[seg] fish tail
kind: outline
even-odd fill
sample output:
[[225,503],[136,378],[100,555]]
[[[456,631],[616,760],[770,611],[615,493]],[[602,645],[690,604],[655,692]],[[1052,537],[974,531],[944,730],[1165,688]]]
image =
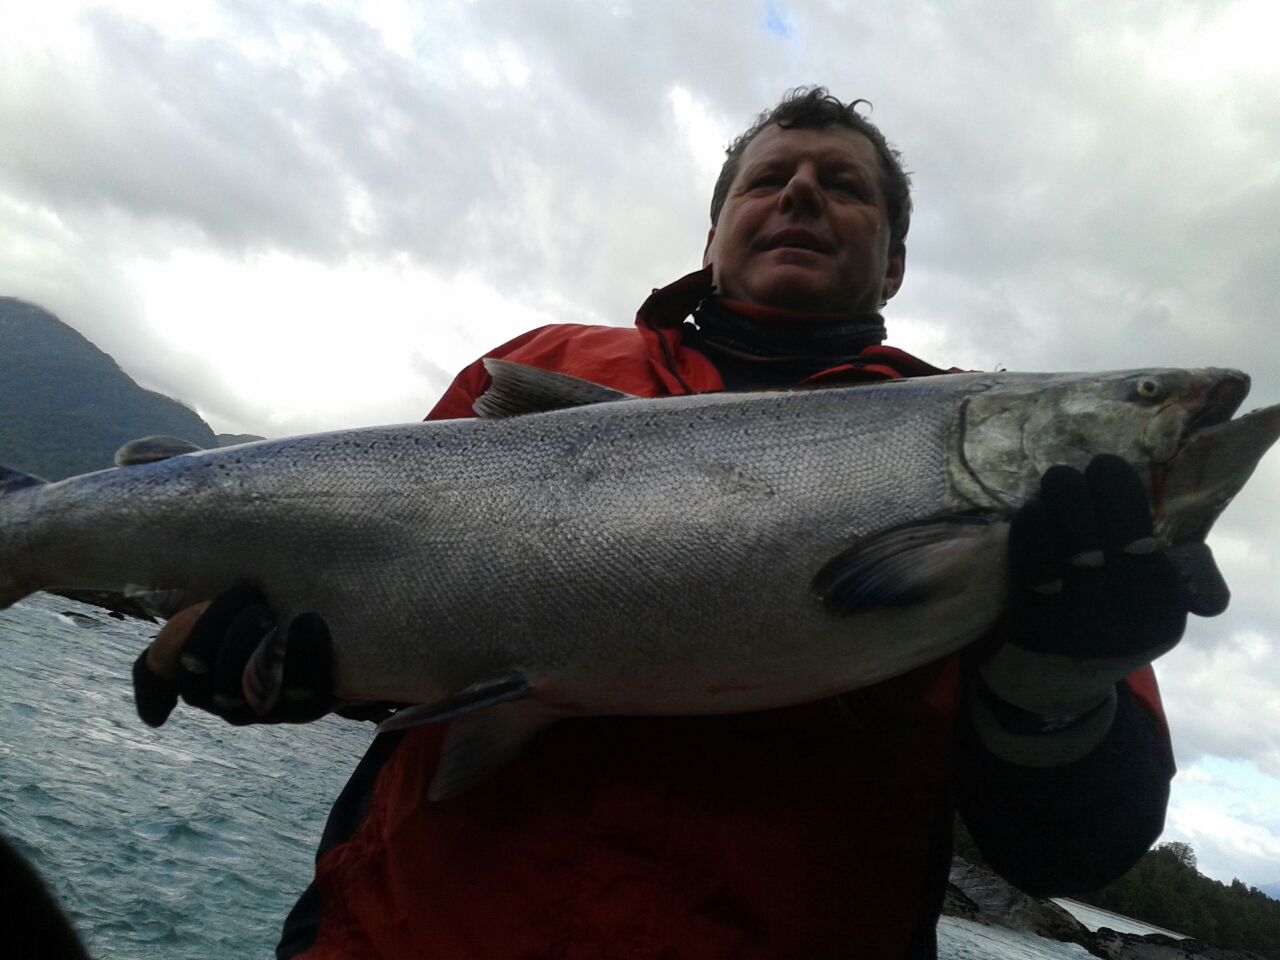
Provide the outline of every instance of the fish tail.
[[19,524],[12,522],[15,515],[27,500],[31,489],[45,486],[45,480],[0,465],[0,609],[6,608],[39,589],[40,585],[34,582],[29,571],[23,570],[23,560],[27,552]]

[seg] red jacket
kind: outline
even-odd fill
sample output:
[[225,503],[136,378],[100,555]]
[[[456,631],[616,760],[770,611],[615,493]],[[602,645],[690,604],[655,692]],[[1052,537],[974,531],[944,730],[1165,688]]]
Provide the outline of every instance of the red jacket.
[[[318,858],[315,883],[287,923],[280,955],[309,958],[556,958],[560,960],[889,957],[929,956],[950,850],[953,728],[961,691],[959,658],[952,657],[840,699],[738,717],[594,718],[563,721],[546,730],[498,777],[462,797],[435,804],[426,799],[445,731],[429,726],[380,737],[339,802]],[[706,291],[706,276],[696,273],[649,297],[632,329],[557,324],[526,333],[489,354],[571,374],[635,394],[657,396],[722,389],[721,377],[703,355],[683,346],[679,324]],[[883,379],[943,372],[892,348],[871,347],[854,363],[823,374],[855,379]],[[428,418],[471,417],[471,404],[489,383],[479,361],[462,371]],[[1152,684],[1147,701],[1159,711]]]

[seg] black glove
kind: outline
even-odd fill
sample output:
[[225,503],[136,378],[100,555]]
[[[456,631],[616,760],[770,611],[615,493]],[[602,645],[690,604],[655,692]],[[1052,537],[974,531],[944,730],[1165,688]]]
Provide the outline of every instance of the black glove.
[[320,718],[334,709],[332,640],[325,622],[315,614],[301,614],[288,625],[282,692],[275,705],[264,715],[257,715],[245,700],[242,685],[245,666],[262,641],[277,627],[276,619],[262,596],[253,588],[242,584],[217,596],[195,623],[185,641],[178,659],[176,678],[169,679],[152,671],[146,650],[134,664],[133,673],[135,700],[141,719],[155,728],[165,723],[179,696],[190,705],[219,716],[233,725],[256,723],[304,723]]
[[1120,457],[1105,455],[1094,458],[1083,473],[1065,466],[1053,466],[1042,476],[1040,498],[1029,502],[1014,516],[1009,533],[1010,609],[1007,640],[979,669],[975,715],[988,746],[1004,753],[995,741],[1063,731],[1080,725],[1079,749],[1086,749],[1109,730],[1117,682],[1174,647],[1184,632],[1187,614],[1214,615],[1224,610],[1230,595],[1207,546],[1201,543],[1179,545],[1167,551],[1158,551],[1147,497],[1137,473]]

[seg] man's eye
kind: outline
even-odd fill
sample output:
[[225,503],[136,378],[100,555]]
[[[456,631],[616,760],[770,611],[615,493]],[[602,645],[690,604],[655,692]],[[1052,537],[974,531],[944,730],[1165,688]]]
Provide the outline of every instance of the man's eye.
[[829,189],[833,191],[851,196],[861,197],[864,193],[862,186],[859,182],[850,180],[836,180],[829,185]]

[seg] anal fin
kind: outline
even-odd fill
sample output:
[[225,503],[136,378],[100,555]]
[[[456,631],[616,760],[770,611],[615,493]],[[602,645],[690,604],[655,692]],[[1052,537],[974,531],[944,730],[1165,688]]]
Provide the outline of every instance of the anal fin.
[[378,726],[379,734],[416,726],[450,720],[506,702],[527,696],[533,689],[533,683],[519,671],[510,671],[468,686],[456,694],[434,703],[416,705],[402,709]]
[[545,706],[533,700],[502,704],[492,709],[462,717],[451,724],[436,772],[428,791],[429,801],[440,801],[464,793],[490,777],[509,763],[536,733],[555,719],[555,714]]

